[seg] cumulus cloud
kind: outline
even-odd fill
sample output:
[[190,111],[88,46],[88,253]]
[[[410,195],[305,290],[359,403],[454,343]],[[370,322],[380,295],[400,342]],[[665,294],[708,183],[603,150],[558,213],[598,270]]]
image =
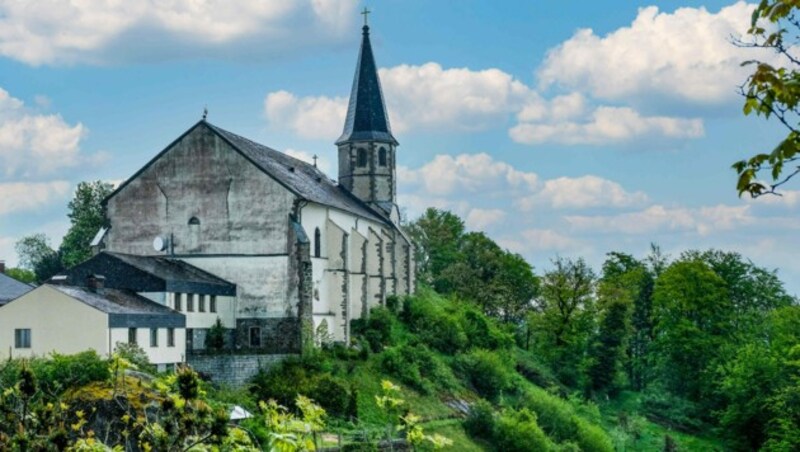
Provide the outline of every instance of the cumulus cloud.
[[[527,86],[506,73],[497,69],[473,71],[465,68],[443,69],[438,63],[427,63],[420,66],[404,65],[379,70],[393,132],[400,133],[413,129],[443,127],[449,129],[476,130],[507,121],[508,117],[537,97]],[[305,138],[333,140],[341,134],[346,114],[348,98],[344,97],[310,96],[299,97],[287,91],[278,91],[267,94],[264,104],[267,121],[274,127],[284,127]]]
[[4,176],[26,176],[51,173],[58,169],[74,166],[84,159],[80,152],[80,143],[89,131],[81,124],[69,125],[59,114],[38,114],[25,107],[22,101],[13,97],[0,87],[0,167]]
[[505,211],[501,209],[488,209],[474,208],[469,211],[465,220],[466,226],[470,229],[480,231],[486,230],[486,229],[503,221],[507,216]]
[[738,48],[730,43],[731,36],[738,36],[748,29],[753,5],[740,1],[713,13],[704,8],[680,8],[671,13],[661,11],[655,6],[641,8],[630,26],[620,28],[604,36],[599,36],[590,29],[580,29],[568,40],[550,50],[537,75],[543,87],[557,85],[567,89],[590,93],[594,97],[607,100],[627,100],[657,96],[698,104],[717,104],[735,98],[735,89],[744,79],[748,69],[739,67],[741,62],[754,57],[752,50]]
[[575,178],[562,177],[545,181],[541,189],[534,195],[520,199],[517,204],[522,210],[530,210],[537,204],[546,204],[554,208],[573,208],[577,209],[597,207],[610,207],[619,208],[640,205],[648,201],[648,196],[642,191],[628,192],[619,183],[593,175],[587,175]]
[[712,232],[732,229],[738,226],[754,223],[755,219],[751,214],[749,205],[737,206],[721,205],[696,208],[674,207],[666,207],[662,205],[654,205],[640,211],[613,215],[583,216],[566,216],[565,220],[576,230],[606,233],[640,234],[648,234],[665,231],[688,231],[706,235]]
[[480,193],[521,190],[528,191],[537,186],[538,176],[534,173],[518,171],[507,163],[495,160],[489,155],[485,153],[477,154],[462,154],[454,156],[444,154],[438,155],[430,162],[417,169],[411,169],[404,167],[398,168],[398,180],[402,183],[409,185],[418,185],[428,194],[435,196],[443,196],[458,192]]
[[71,184],[66,181],[51,181],[53,182],[33,183],[0,183],[0,216],[12,213],[27,211],[35,211],[54,202],[66,200],[70,194]]
[[297,1],[265,0],[225,1],[161,0],[113,1],[47,0],[32,2],[21,2],[14,0],[0,0],[0,54],[32,65],[84,63],[101,64],[125,61],[149,61],[169,58],[216,55],[224,57],[273,55],[315,45],[341,42],[352,29],[352,22],[358,2],[354,0],[309,0]]
[[576,239],[551,229],[545,229],[534,228],[521,230],[515,237],[504,237],[498,240],[498,243],[512,251],[523,254],[527,254],[539,252],[562,252],[573,251],[584,248],[584,244]]
[[[284,153],[299,160],[303,161],[310,164],[314,164],[314,156],[316,155],[306,151],[301,150],[289,149],[285,149]],[[318,169],[329,176],[329,177],[334,174],[332,171],[331,164],[326,158],[317,156],[316,162]]]
[[[623,143],[647,137],[663,137],[675,139],[685,139],[698,138],[704,136],[704,128],[702,119],[689,119],[661,116],[643,116],[634,109],[627,107],[614,107],[600,106],[582,121],[558,121],[559,117],[548,117],[542,122],[521,122],[509,130],[509,135],[514,141],[525,144],[554,143],[572,145],[598,145],[614,143]],[[521,119],[533,116],[524,111],[519,115]]]

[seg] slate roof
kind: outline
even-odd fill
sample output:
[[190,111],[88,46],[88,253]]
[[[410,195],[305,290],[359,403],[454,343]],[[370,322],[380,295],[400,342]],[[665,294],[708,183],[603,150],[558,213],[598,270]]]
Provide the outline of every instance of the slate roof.
[[382,223],[388,224],[386,218],[371,208],[310,164],[205,122],[206,125],[263,171],[274,178],[280,183],[306,200],[333,207]]
[[347,115],[343,133],[337,141],[336,145],[350,141],[375,140],[398,144],[391,131],[376,65],[369,38],[369,27],[365,25],[362,29],[362,42],[351,92]]
[[89,276],[97,274],[105,277],[105,287],[110,288],[131,290],[137,292],[174,292],[229,296],[236,296],[236,285],[179,259],[162,256],[140,256],[104,251],[84,262],[64,272],[70,285],[83,285]]
[[181,328],[185,327],[185,316],[164,305],[155,302],[132,292],[114,289],[104,289],[99,294],[82,287],[48,284],[47,286],[83,303],[109,315],[109,327],[174,327]]
[[17,298],[34,289],[34,287],[25,283],[21,282],[2,273],[0,273],[0,306],[1,306],[12,300]]

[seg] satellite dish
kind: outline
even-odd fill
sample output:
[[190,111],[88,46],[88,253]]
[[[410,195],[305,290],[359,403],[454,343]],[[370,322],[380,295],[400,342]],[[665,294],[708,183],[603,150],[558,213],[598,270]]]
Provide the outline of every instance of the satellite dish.
[[153,241],[153,248],[157,251],[162,252],[167,250],[168,244],[168,239],[165,238],[161,236],[157,236]]

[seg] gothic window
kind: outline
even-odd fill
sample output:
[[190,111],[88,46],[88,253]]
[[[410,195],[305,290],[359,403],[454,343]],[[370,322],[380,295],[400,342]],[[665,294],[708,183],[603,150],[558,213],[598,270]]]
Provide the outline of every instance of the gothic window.
[[367,152],[364,148],[359,148],[357,152],[357,166],[360,167],[366,167],[367,165]]
[[387,164],[387,152],[385,148],[381,147],[379,150],[378,157],[380,167],[381,166],[386,166]]
[[314,257],[318,258],[321,257],[321,236],[320,229],[316,227],[314,235]]

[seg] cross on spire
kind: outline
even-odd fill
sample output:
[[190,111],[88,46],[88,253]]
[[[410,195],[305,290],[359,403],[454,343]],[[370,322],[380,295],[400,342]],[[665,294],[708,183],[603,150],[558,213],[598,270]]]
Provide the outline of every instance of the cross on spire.
[[313,165],[316,169],[317,167],[317,163],[318,157],[315,153],[315,155],[313,155]]
[[363,11],[359,14],[362,14],[364,17],[364,26],[368,26],[368,15],[372,12],[366,8],[368,7],[364,7]]

